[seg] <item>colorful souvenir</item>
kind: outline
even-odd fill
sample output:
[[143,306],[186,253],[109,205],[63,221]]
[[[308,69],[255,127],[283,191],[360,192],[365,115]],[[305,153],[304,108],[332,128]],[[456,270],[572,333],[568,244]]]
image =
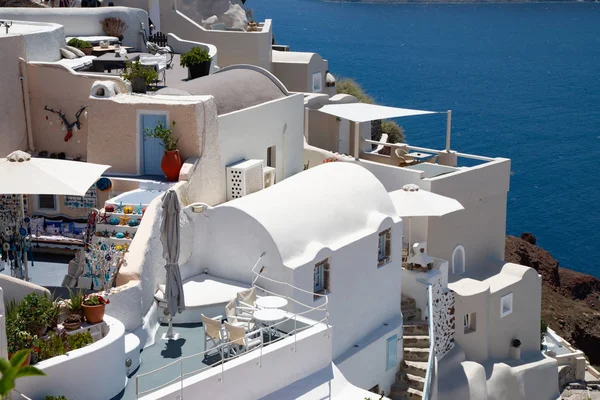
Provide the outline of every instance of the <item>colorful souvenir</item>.
[[141,202],[139,205],[140,206],[136,206],[134,212],[136,214],[142,215],[142,211],[143,207]]
[[120,221],[120,219],[115,217],[111,217],[113,218],[110,218],[109,223],[111,225],[119,225]]
[[126,214],[132,214],[133,212],[133,207],[131,206],[124,206],[123,209],[123,213]]
[[117,239],[121,239],[125,238],[125,234],[122,232],[117,232],[115,236]]
[[114,212],[115,210],[114,206],[112,205],[106,205],[104,208],[105,211],[108,212]]
[[100,178],[96,183],[96,185],[97,189],[103,192],[110,189],[112,187],[112,183],[110,179],[103,177],[104,178]]
[[130,220],[131,218],[125,215],[120,217],[119,218],[119,225],[126,226]]
[[115,211],[119,213],[123,213],[123,205],[121,200],[120,204],[115,207]]
[[139,226],[140,223],[139,220],[135,219],[131,219],[128,224],[129,226],[134,227]]
[[109,218],[110,218],[112,214],[108,214],[105,210],[105,212],[100,214],[99,215],[100,220],[99,223],[102,223],[109,224]]

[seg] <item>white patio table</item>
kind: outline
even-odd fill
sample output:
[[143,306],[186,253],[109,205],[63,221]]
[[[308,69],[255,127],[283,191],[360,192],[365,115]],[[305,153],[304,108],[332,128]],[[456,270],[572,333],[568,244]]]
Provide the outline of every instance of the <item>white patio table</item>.
[[269,336],[269,342],[272,338],[272,326],[276,323],[284,319],[285,319],[285,313],[283,310],[272,308],[267,308],[263,309],[257,310],[252,314],[254,319],[267,327]]
[[288,304],[287,299],[277,296],[265,296],[257,299],[255,303],[258,308],[265,309],[280,309],[285,308]]

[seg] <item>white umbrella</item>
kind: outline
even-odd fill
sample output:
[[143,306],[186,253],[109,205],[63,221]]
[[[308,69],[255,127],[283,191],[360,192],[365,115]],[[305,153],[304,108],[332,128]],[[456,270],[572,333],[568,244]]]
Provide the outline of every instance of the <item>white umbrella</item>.
[[390,197],[396,208],[399,217],[408,217],[409,223],[409,250],[411,247],[411,232],[410,221],[411,217],[426,216],[442,216],[465,208],[457,200],[420,189],[416,184],[406,184],[401,189],[389,193]]
[[[0,176],[2,180],[0,184],[0,194],[21,194],[21,217],[24,218],[24,211],[23,194],[37,195],[41,194],[64,195],[84,196],[87,191],[110,166],[105,165],[82,162],[42,158],[32,158],[30,154],[22,151],[16,151],[0,160]],[[25,268],[25,279],[28,280],[28,267],[26,251],[24,260]]]

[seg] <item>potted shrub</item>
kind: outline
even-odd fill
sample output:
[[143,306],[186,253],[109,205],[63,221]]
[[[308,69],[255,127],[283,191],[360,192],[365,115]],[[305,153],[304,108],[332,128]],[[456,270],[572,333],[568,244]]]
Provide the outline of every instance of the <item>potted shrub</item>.
[[61,313],[61,306],[59,301],[57,301],[52,304],[52,306],[48,311],[48,319],[50,328],[52,329],[56,328],[59,322],[59,318]]
[[[160,139],[165,150],[161,163],[161,169],[169,181],[177,181],[179,177],[179,173],[182,165],[182,161],[177,148],[178,141],[179,139],[174,136],[172,129],[165,127],[161,122],[153,129],[146,128],[144,132],[148,138],[149,137]],[[173,121],[171,126],[175,127],[175,121]]]
[[143,65],[138,61],[131,62],[131,61],[126,62],[126,69],[121,73],[121,77],[131,83],[133,92],[138,93],[146,93],[147,87],[158,78],[158,74],[155,68]]
[[21,329],[22,327],[17,324],[10,325],[7,325],[6,329],[7,333],[7,347],[9,360],[21,350],[29,350],[21,365],[24,366],[30,364],[31,356],[31,351],[34,346],[34,342],[37,338],[26,331]]
[[80,288],[77,292],[74,292],[69,288],[70,299],[68,300],[67,305],[70,314],[78,314],[82,319],[84,315],[83,309],[84,293]]
[[515,360],[519,360],[520,358],[521,349],[520,348],[521,344],[520,340],[515,338],[511,340],[510,355],[511,358]]
[[67,330],[75,330],[81,328],[82,318],[79,314],[70,314],[63,322],[63,327]]
[[49,315],[54,306],[51,300],[46,295],[42,296],[34,292],[25,296],[18,306],[17,313],[22,322],[25,329],[33,335],[42,336],[49,325],[50,319]]
[[74,47],[80,50],[85,54],[87,55],[91,55],[93,50],[93,46],[88,42],[84,40],[81,40],[77,38],[71,38],[67,44],[69,46]]
[[208,75],[210,71],[211,58],[206,50],[204,50],[199,47],[193,47],[192,49],[185,53],[181,55],[180,62],[181,67],[188,67],[188,78],[193,79]]
[[104,316],[105,310],[105,306],[110,303],[109,299],[95,293],[86,296],[83,302],[83,306],[85,317],[88,323],[93,324],[97,323],[102,322]]

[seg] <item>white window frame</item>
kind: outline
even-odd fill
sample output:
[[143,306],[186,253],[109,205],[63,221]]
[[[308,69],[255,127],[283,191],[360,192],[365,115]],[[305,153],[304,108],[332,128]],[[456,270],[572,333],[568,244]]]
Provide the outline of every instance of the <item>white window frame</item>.
[[[464,246],[460,245],[456,245],[453,251],[451,260],[452,264],[452,273],[458,275],[462,274],[465,272],[466,268],[466,254]],[[456,271],[455,258],[456,255],[458,251],[462,252],[463,265],[462,266],[462,271],[458,272]]]
[[[327,258],[315,264],[313,268],[313,285],[314,299],[315,301],[321,298],[319,295],[328,295],[331,291],[331,269],[330,260],[331,259]],[[321,283],[319,291],[316,286],[317,280],[317,276]]]
[[42,211],[40,212],[49,211],[58,211],[58,196],[56,195],[43,195],[46,196],[53,196],[54,200],[54,208],[41,208],[40,205],[39,196],[42,196],[40,195],[36,195],[35,198],[35,207],[37,211]]
[[[501,318],[503,318],[513,312],[513,293],[511,292],[501,297],[500,306],[500,312]],[[506,304],[509,307],[505,307]]]
[[322,92],[322,87],[323,85],[322,80],[323,80],[321,72],[317,72],[312,74],[312,88],[314,93],[318,93]]
[[391,243],[392,237],[391,228],[386,229],[386,230],[379,232],[378,237],[378,250],[377,254],[378,264],[378,268],[383,266],[391,262],[392,255],[391,252]]

